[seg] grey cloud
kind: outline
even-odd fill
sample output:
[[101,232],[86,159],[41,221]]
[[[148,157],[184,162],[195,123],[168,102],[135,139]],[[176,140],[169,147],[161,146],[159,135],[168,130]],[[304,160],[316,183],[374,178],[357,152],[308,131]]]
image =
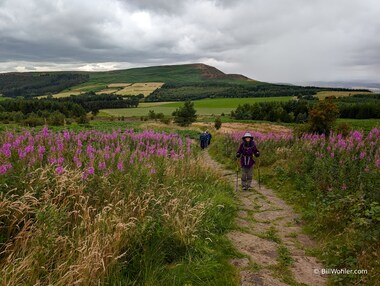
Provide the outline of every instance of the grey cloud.
[[314,1],[294,0],[194,0],[175,1],[171,0],[64,0],[58,1],[38,0],[0,0],[0,71],[42,69],[87,69],[122,68],[134,66],[196,62],[202,61],[232,73],[243,73],[253,78],[266,81],[302,83],[315,81],[350,80],[377,81],[380,68],[380,41],[378,35],[380,31],[380,3],[375,0],[337,0],[333,1],[319,0]]

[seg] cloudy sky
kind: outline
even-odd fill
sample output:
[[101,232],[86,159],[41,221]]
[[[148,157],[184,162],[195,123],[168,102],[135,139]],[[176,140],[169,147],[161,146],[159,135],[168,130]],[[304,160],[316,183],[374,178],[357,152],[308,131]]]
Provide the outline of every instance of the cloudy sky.
[[0,71],[65,70],[103,70],[166,64],[201,62],[212,65],[228,73],[241,73],[255,79],[273,82],[306,83],[317,81],[349,81],[380,82],[380,1],[374,0],[177,0],[0,0]]

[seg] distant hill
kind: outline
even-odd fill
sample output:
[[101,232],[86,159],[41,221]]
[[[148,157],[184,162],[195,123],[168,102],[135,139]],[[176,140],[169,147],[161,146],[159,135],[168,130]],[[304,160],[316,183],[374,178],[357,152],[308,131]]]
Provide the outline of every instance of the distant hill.
[[193,64],[194,67],[199,70],[201,74],[204,79],[221,79],[240,80],[251,80],[251,79],[243,75],[237,74],[226,74],[214,67],[208,65],[202,64]]
[[173,65],[154,66],[150,67],[134,68],[122,70],[116,70],[105,72],[96,72],[88,73],[90,76],[90,81],[97,82],[110,83],[125,82],[129,83],[140,82],[153,82],[176,83],[194,83],[205,82],[210,80],[227,81],[244,81],[251,80],[247,77],[242,75],[226,74],[214,67],[204,64],[199,63],[195,64]]
[[173,65],[156,66],[99,72],[44,72],[10,73],[0,74],[0,95],[11,97],[31,97],[49,95],[57,97],[63,97],[88,92],[124,95],[122,96],[145,94],[145,101],[177,101],[219,97],[233,97],[237,98],[283,96],[309,96],[325,90],[348,90],[344,89],[305,87],[290,85],[271,84],[254,80],[239,74],[227,74],[214,67],[200,63],[195,64]]
[[346,81],[328,82],[324,82],[320,81],[318,82],[312,82],[313,85],[324,87],[340,88],[359,89],[366,89],[379,93],[380,91],[380,83],[371,82],[355,81]]

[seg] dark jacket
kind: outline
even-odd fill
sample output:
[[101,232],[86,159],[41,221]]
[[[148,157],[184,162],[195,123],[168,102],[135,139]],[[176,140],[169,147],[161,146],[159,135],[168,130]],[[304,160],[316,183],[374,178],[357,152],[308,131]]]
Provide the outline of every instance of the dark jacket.
[[211,143],[212,135],[209,133],[207,133],[208,145]]
[[201,133],[199,138],[201,142],[204,141],[202,142],[207,142],[208,141],[208,137],[206,133]]
[[255,144],[253,140],[249,141],[251,142],[243,142],[241,143],[237,152],[236,155],[237,158],[240,158],[240,163],[241,167],[245,168],[249,168],[253,166],[255,163],[253,156],[258,157],[260,156],[260,153]]
[[206,133],[201,133],[200,136],[200,144],[202,149],[206,148],[208,145],[208,137]]

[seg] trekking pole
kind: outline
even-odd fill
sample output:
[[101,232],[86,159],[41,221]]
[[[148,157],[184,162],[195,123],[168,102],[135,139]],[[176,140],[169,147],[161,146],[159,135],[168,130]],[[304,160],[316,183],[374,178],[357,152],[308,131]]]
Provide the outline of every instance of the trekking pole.
[[236,185],[235,187],[237,193],[239,187],[238,184],[238,180],[239,166],[239,162],[237,159],[236,164],[237,162],[236,167]]
[[260,159],[258,159],[258,178],[259,190],[261,190],[261,186],[260,175]]

